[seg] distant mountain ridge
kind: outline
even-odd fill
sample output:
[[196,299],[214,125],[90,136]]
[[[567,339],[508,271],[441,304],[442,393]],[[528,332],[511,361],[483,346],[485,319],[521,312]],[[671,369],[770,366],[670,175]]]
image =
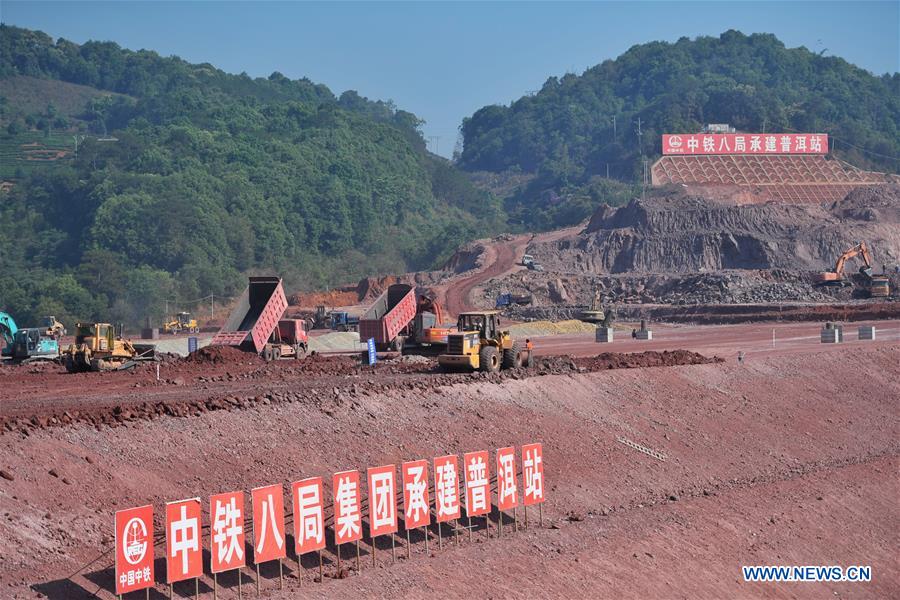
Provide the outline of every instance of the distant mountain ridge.
[[[619,57],[587,69],[583,74],[549,78],[538,92],[507,104],[482,107],[462,123],[463,149],[457,164],[470,171],[530,173],[535,175],[528,185],[506,200],[506,210],[513,222],[565,224],[587,217],[595,205],[583,199],[596,194],[599,177],[632,184],[641,181],[641,155],[651,161],[660,154],[660,134],[694,132],[709,123],[728,123],[742,131],[826,132],[835,140],[835,155],[861,168],[900,174],[900,73],[876,76],[837,57],[819,55],[804,48],[788,48],[772,34],[745,35],[732,29],[717,37],[680,38],[676,43],[652,42],[634,46]],[[566,211],[567,197],[578,205]],[[565,213],[567,221],[554,216]]]

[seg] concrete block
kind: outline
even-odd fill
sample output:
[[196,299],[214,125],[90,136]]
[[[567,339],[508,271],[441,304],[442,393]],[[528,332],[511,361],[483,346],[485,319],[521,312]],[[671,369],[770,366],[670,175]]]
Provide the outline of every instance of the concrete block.
[[858,340],[876,340],[876,331],[874,326],[860,326],[858,329]]
[[148,340],[159,340],[159,328],[141,328],[141,339]]
[[636,330],[636,339],[643,340],[652,340],[652,330]]
[[821,331],[820,336],[821,343],[840,343],[843,341],[842,330],[838,329],[827,329],[823,328]]
[[613,328],[598,327],[596,330],[595,339],[596,342],[605,343],[609,343],[613,342],[614,336],[614,332]]

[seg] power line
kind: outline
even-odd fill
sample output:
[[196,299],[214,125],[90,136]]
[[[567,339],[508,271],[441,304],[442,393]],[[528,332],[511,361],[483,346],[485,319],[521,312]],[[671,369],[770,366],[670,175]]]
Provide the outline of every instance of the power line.
[[[867,154],[891,160],[900,161],[900,157],[885,155],[860,147],[832,134],[828,134],[831,139],[835,141],[839,141],[843,144],[849,146]],[[806,133],[787,126],[783,126],[785,130],[796,133]]]

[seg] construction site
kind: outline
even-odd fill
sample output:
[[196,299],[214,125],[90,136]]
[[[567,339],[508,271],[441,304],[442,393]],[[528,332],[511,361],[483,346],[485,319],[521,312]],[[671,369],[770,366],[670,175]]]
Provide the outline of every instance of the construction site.
[[[246,566],[214,575],[208,570],[173,588],[177,597],[316,596],[471,595],[510,597],[891,597],[897,594],[899,423],[900,305],[900,181],[893,175],[865,172],[825,156],[664,156],[652,166],[652,185],[623,207],[601,206],[586,223],[554,232],[508,235],[464,245],[440,270],[366,279],[337,289],[303,293],[286,290],[279,274],[252,277],[224,320],[207,322],[185,311],[131,333],[112,323],[60,323],[52,316],[40,327],[20,328],[3,313],[4,366],[0,367],[0,478],[3,597],[110,598],[118,592],[113,512],[144,505],[157,507],[150,557],[157,575],[147,597],[170,597],[163,508],[173,499],[199,497],[369,466],[540,443],[546,480],[539,507],[504,513],[497,505],[480,518],[402,528],[339,547],[326,501],[324,549],[303,556],[292,551],[261,566],[248,539]],[[740,580],[740,565],[867,565],[873,574],[862,593],[850,581],[782,588]],[[212,515],[205,515],[201,539],[205,549]]]

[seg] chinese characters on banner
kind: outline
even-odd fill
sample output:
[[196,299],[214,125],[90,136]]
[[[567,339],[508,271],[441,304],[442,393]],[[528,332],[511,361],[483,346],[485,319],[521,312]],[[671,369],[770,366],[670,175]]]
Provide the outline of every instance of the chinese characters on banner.
[[251,490],[253,515],[254,551],[254,562],[261,563],[286,557],[286,533],[284,524],[283,493],[281,484],[272,485],[258,488]]
[[115,512],[115,581],[116,595],[152,587],[154,581],[153,544],[153,507],[149,505]]
[[434,458],[436,521],[441,523],[460,518],[461,509],[458,484],[459,480],[458,461],[455,455]]
[[537,504],[544,502],[544,486],[542,448],[540,443],[523,445],[522,450],[523,482],[524,487],[523,496],[523,502],[525,506]]
[[210,520],[211,554],[210,565],[212,573],[218,573],[246,566],[245,551],[245,535],[244,492],[233,492],[215,495],[210,498]]
[[488,514],[491,506],[489,480],[489,455],[487,451],[465,453],[464,459],[466,498],[466,508],[468,516],[476,516]]
[[516,476],[515,448],[511,447],[498,449],[496,454],[497,464],[497,483],[498,505],[499,510],[503,511],[515,508],[518,504],[518,500]]
[[785,154],[828,154],[828,134],[762,134],[730,133],[728,134],[662,134],[662,154],[667,155],[720,155],[725,154],[736,155]]
[[372,537],[396,532],[398,523],[396,509],[396,469],[394,464],[379,467],[369,468],[367,472],[368,476],[369,504],[370,533]]
[[292,483],[292,495],[294,522],[295,549],[298,556],[308,552],[325,548],[323,489],[322,477],[313,477]]
[[402,466],[402,478],[404,505],[404,521],[406,529],[426,526],[430,524],[430,516],[428,488],[428,460],[419,460],[418,461],[404,462]]
[[347,471],[334,474],[333,479],[334,511],[334,526],[335,544],[341,544],[355,541],[362,538],[359,476],[359,471]]
[[[399,483],[395,464],[369,468],[367,474],[371,538],[398,532],[398,482],[403,495],[404,524],[407,530],[431,524],[428,460],[402,462]],[[456,454],[433,458],[435,520],[441,523],[461,517],[460,482],[464,489],[468,516],[488,515],[492,509],[490,455],[487,450],[464,454],[461,469]],[[149,505],[115,512],[115,594],[123,594],[152,587],[155,581],[154,564],[153,507]],[[195,498],[167,503],[165,515],[165,547],[168,583],[203,576],[201,500]],[[244,491],[215,494],[209,498],[210,539],[210,569],[213,574],[244,567],[247,563],[245,547],[246,521]],[[287,553],[283,490],[281,484],[252,489],[253,558],[256,563],[285,558]],[[326,548],[324,487],[322,477],[312,477],[291,483],[295,546],[297,556]],[[360,471],[352,470],[333,474],[334,520],[335,544],[359,541],[363,537]],[[543,503],[545,487],[542,444],[536,443],[522,446],[522,503],[526,506]],[[497,506],[502,512],[519,505],[516,448],[507,446],[496,451]]]
[[200,541],[201,535],[201,502],[199,498],[167,503],[166,508],[166,551],[167,579],[170,584],[187,579],[202,577],[202,554]]

